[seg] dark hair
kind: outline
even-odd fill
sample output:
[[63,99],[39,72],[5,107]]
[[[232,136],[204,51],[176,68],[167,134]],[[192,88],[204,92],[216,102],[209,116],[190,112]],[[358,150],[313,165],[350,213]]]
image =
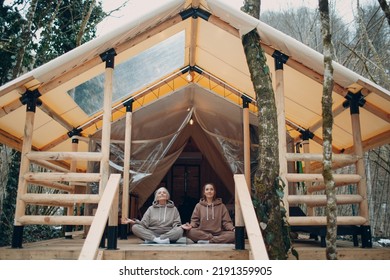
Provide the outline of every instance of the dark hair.
[[205,201],[206,199],[205,195],[204,192],[205,194],[205,189],[207,185],[211,185],[213,187],[214,191],[213,201],[215,200],[217,196],[217,192],[216,187],[213,183],[207,183],[203,186],[202,191],[202,197]]

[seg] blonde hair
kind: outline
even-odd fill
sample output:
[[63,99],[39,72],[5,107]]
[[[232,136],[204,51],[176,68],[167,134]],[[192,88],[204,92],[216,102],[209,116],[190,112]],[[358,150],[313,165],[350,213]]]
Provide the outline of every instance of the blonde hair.
[[167,194],[167,200],[171,199],[170,198],[170,194],[168,190],[166,189],[168,188],[162,187],[161,187],[157,189],[154,194],[154,201],[158,200],[157,199],[157,194],[160,190],[164,189]]

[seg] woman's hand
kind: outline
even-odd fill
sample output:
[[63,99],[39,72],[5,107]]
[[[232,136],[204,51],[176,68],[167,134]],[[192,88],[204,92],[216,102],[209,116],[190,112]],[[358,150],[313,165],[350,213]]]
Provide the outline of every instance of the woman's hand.
[[184,224],[180,226],[185,230],[189,230],[193,227],[188,223]]
[[126,218],[122,218],[122,224],[131,224],[132,225],[136,223],[137,222],[133,219]]

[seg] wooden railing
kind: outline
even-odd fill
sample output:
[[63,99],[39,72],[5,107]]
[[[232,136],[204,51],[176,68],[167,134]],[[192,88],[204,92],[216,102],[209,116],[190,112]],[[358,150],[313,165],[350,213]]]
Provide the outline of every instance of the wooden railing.
[[238,195],[240,207],[242,212],[248,238],[252,253],[253,259],[258,260],[268,260],[269,258],[266,250],[264,241],[255,212],[252,201],[246,181],[244,174],[235,174],[234,177],[235,185],[235,189]]
[[[324,194],[313,194],[314,192],[326,190],[322,174],[302,173],[298,174],[294,173],[288,173],[285,178],[289,182],[304,182],[308,184],[307,189],[307,195],[288,195],[287,198],[288,203],[294,205],[305,204],[309,207],[322,207],[326,206],[327,199]],[[291,226],[301,226],[312,225],[314,226],[327,224],[326,217],[322,216],[310,216],[292,217],[290,216],[288,220]],[[360,184],[364,179],[364,174],[333,174],[333,177],[336,187],[344,186],[350,184]],[[366,199],[366,193],[361,190],[356,194],[337,195],[336,197],[337,205],[346,204],[362,204]],[[287,153],[286,156],[287,161],[306,161],[321,162],[323,159],[323,154]],[[337,225],[363,225],[367,223],[368,217],[364,215],[358,216],[337,216]],[[344,166],[349,164],[354,164],[360,159],[358,156],[345,154],[332,154],[332,162]]]
[[118,204],[113,202],[118,200],[119,192],[120,174],[111,174],[107,183],[100,201],[94,218],[85,241],[82,249],[79,256],[79,260],[91,260],[96,259],[99,245],[111,210],[113,212],[116,214],[118,213]]

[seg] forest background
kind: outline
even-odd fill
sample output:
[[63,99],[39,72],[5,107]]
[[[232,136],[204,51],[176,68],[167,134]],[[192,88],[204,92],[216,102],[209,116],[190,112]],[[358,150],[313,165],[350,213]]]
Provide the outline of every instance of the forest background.
[[[45,0],[0,0],[0,81],[1,85],[49,61],[94,38],[101,33],[98,29],[112,27],[112,23],[107,25],[107,19],[114,18],[117,23],[122,17],[117,15],[138,1],[109,1],[117,3],[117,6],[104,5],[108,1],[86,0],[59,0],[53,6],[53,1]],[[390,22],[379,5],[383,0],[361,2],[357,0],[354,7],[354,12],[348,11],[348,18],[335,7],[336,1],[331,1],[332,38],[334,46],[336,61],[387,89],[390,89]],[[390,144],[369,151],[364,154],[367,178],[371,229],[375,241],[386,246],[390,233]],[[322,53],[321,26],[318,9],[301,1],[302,5],[279,10],[271,9],[262,10],[260,19],[266,23]],[[20,153],[0,143],[0,246],[10,245],[12,232],[19,172]],[[26,242],[53,238],[63,235],[63,230],[59,227],[31,225],[25,227]],[[31,214],[49,215],[62,214],[64,209],[56,207],[48,207],[29,206],[27,211]],[[357,212],[356,205],[350,206],[339,206],[338,215],[353,215]],[[339,193],[353,193],[355,185],[338,188]],[[46,188],[30,186],[30,192],[46,192]],[[345,167],[352,173],[354,167]],[[31,166],[36,169],[41,167]]]

